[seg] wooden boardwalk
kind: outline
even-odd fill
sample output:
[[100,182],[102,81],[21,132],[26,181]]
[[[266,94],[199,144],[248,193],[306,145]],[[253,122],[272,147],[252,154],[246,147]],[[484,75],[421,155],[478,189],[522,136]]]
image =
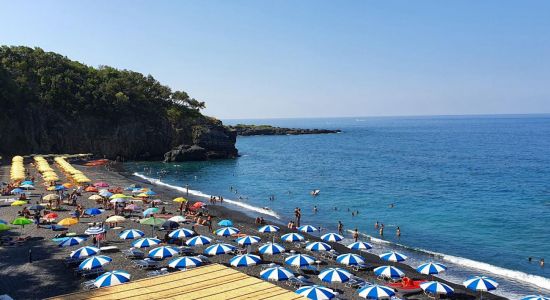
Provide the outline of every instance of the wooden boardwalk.
[[88,299],[207,299],[304,299],[297,294],[268,282],[247,275],[234,269],[217,264],[195,268],[184,272],[176,272],[165,275],[133,281],[125,284],[88,291],[57,296],[49,299],[69,299],[73,300]]

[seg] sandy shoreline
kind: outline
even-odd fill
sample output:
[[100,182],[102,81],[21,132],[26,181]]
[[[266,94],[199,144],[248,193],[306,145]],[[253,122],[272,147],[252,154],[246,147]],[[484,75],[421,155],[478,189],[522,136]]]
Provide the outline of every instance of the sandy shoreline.
[[[0,247],[0,294],[8,294],[17,299],[38,299],[81,290],[80,284],[84,280],[74,276],[71,268],[67,268],[62,262],[66,255],[79,247],[59,248],[50,240],[58,233],[45,228],[38,228],[34,225],[28,225],[24,227],[0,233],[0,235],[31,236],[31,240],[18,247]],[[163,204],[169,212],[176,213],[177,208],[170,199],[183,196],[193,201],[208,201],[191,195],[187,196],[167,187],[152,185],[140,178],[124,172],[120,166],[110,172],[104,167],[86,167],[73,164],[93,181],[104,181],[114,186],[124,187],[137,182],[146,187],[151,187],[159,194],[159,198],[167,204]],[[269,240],[271,235],[259,233],[253,218],[244,213],[222,205],[212,205],[207,208],[211,214],[216,216],[213,228],[219,228],[216,224],[221,219],[230,218],[241,232],[262,237],[262,243]],[[146,277],[146,271],[133,268],[131,260],[124,258],[121,252],[105,254],[113,258],[113,262],[105,268],[109,270],[120,269],[130,272],[133,280]],[[383,262],[375,255],[362,252],[361,254],[372,267],[384,265],[396,265],[409,276],[416,279],[429,279],[405,264]],[[344,284],[331,284],[323,283],[315,276],[309,276],[313,282],[338,290],[342,299],[359,299],[355,289],[345,287]],[[100,221],[113,214],[113,211],[107,211],[101,215],[87,219],[81,219],[80,223],[69,228],[69,232],[83,233],[89,222]],[[12,221],[21,207],[6,206],[0,200],[0,220]],[[131,241],[120,240],[111,230],[108,234],[108,241],[101,245],[113,245],[123,249],[129,248]],[[276,236],[276,240],[287,249],[319,257],[318,253],[308,251],[280,241],[277,237],[290,231],[284,226]],[[454,299],[472,299],[476,296],[462,286],[446,282],[456,289]],[[122,224],[126,228],[142,229],[148,236],[152,230],[147,226],[129,221]],[[368,271],[351,271],[356,275],[371,282],[375,280],[373,273]],[[258,277],[261,266],[238,268],[247,274]],[[9,165],[1,165],[0,170],[0,181],[9,181]],[[86,193],[79,200],[86,208],[95,207],[95,203],[87,198],[93,193]],[[209,261],[227,264],[231,255],[213,256]],[[337,252],[342,253],[352,252],[343,245],[336,243],[330,243]],[[214,237],[205,226],[196,226],[197,233]],[[283,263],[283,255],[265,256],[279,265]],[[59,212],[60,219],[66,217],[74,207],[64,205],[69,211]],[[335,262],[319,259],[328,263],[321,265],[321,269],[332,266],[337,266]],[[423,294],[417,294],[407,299],[428,299]],[[33,263],[28,263],[28,249],[32,249]],[[490,299],[503,299],[487,293],[483,298]],[[319,240],[316,236],[305,236],[310,241]],[[215,237],[215,239],[230,242],[229,238]],[[194,248],[196,253],[200,253],[205,247]],[[36,169],[29,168],[32,174],[39,178],[36,174]],[[285,283],[276,283],[280,286],[290,289]],[[160,265],[165,266],[169,259],[165,259]],[[35,185],[42,188],[41,179]],[[165,232],[157,232],[160,238]],[[37,197],[33,197],[31,202],[35,203]],[[38,189],[35,193],[45,193]],[[257,250],[257,246],[253,246],[253,251]],[[83,245],[91,243],[87,241]]]

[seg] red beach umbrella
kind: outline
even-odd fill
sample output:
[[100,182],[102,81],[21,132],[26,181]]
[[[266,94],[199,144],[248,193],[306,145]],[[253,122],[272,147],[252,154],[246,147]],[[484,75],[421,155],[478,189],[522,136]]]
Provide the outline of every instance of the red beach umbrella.
[[205,206],[206,205],[202,202],[197,202],[193,204],[190,208],[190,209],[195,210],[197,210]]
[[51,220],[58,218],[58,214],[51,212],[53,213],[49,213],[43,217],[46,219]]

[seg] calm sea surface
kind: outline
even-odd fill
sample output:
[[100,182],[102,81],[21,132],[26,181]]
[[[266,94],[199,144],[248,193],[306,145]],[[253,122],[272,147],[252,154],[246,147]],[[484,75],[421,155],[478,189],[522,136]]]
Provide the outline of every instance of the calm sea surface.
[[[302,222],[335,231],[338,220],[342,220],[347,230],[357,228],[365,235],[374,237],[375,254],[392,248],[409,254],[411,266],[430,259],[440,260],[451,267],[445,278],[460,282],[470,275],[483,274],[493,276],[501,282],[500,293],[511,298],[535,292],[550,292],[550,264],[542,269],[537,263],[544,256],[550,263],[550,115],[528,116],[430,117],[242,120],[229,120],[224,123],[268,124],[288,127],[342,129],[343,133],[323,135],[239,137],[237,146],[242,156],[234,160],[167,164],[163,163],[138,162],[126,163],[128,169],[175,186],[190,185],[190,189],[210,195],[221,195],[252,208],[269,207],[281,222],[289,222],[296,206],[303,210]],[[377,221],[385,224],[385,235],[380,237],[373,225]],[[308,193],[315,188],[322,191],[315,199]],[[398,225],[403,235],[397,239],[395,232]],[[258,215],[261,209],[249,210],[254,215]],[[358,216],[352,216],[352,211],[359,211]],[[534,262],[528,263],[528,257],[533,257]],[[274,201],[269,200],[270,195],[276,196]],[[317,205],[317,215],[312,209]]]

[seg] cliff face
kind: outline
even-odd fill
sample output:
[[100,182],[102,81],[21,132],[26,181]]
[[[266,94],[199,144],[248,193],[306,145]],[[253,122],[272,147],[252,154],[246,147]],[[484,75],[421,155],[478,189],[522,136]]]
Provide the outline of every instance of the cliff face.
[[266,135],[296,135],[317,134],[321,134],[338,133],[342,131],[340,130],[316,129],[285,128],[281,127],[276,127],[268,125],[250,125],[238,124],[233,126],[229,126],[230,129],[236,131],[238,135],[243,136]]

